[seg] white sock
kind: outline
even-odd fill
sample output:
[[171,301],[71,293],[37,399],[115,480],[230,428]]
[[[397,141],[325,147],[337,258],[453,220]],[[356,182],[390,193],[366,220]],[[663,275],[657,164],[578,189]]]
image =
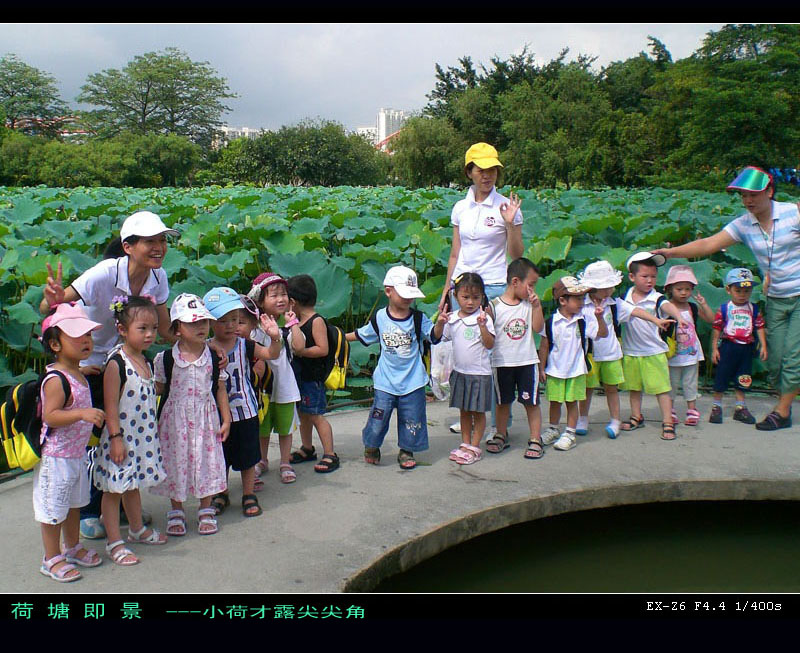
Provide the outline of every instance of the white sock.
[[613,429],[618,430],[619,430],[621,423],[621,421],[617,419],[611,419],[610,421],[610,425]]

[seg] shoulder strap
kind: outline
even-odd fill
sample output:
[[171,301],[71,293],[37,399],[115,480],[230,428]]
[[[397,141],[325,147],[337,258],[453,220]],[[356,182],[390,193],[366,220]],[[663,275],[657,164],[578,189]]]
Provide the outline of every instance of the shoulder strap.
[[71,386],[65,374],[58,370],[53,369],[45,373],[41,380],[40,387],[41,388],[49,377],[55,375],[61,380],[62,388],[65,398],[64,406],[68,403],[71,397]]
[[758,304],[751,302],[752,310],[753,330],[755,330],[755,325],[756,317],[757,319],[759,313],[759,309]]
[[209,350],[211,356],[212,372],[212,394],[214,397],[215,402],[216,400],[216,395],[218,390],[218,386],[220,374],[219,360],[220,360],[214,350],[210,349]]
[[422,327],[422,312],[416,309],[412,308],[411,310],[412,314],[415,333],[416,337],[418,341],[418,346],[422,354],[423,351],[423,340],[421,331]]
[[370,316],[369,324],[370,323],[378,339],[379,346],[382,346],[382,343],[378,326],[377,315],[377,311]]
[[720,306],[720,310],[723,324],[723,332],[727,322],[727,315],[728,301],[726,301]]
[[255,361],[255,343],[251,340],[245,338],[245,353],[247,360],[248,366],[252,367]]
[[166,403],[169,396],[171,384],[171,379],[174,363],[174,359],[171,347],[164,351],[163,361],[165,377],[164,389],[158,405],[157,415],[157,419],[160,418],[163,408]]
[[689,302],[690,309],[693,321],[695,325],[695,329],[697,326],[699,313],[699,309],[697,305],[693,302]]
[[662,318],[661,317],[660,312],[660,308],[666,299],[664,295],[660,295],[657,300],[656,302],[655,313],[656,317]]
[[125,384],[127,375],[126,372],[126,366],[124,360],[119,352],[117,352],[109,358],[109,361],[113,360],[117,363],[120,380],[120,391]]
[[621,327],[618,319],[616,302],[612,302],[609,307],[611,312],[612,318],[612,323],[614,331],[617,337],[620,337],[621,333]]
[[552,313],[545,322],[545,334],[548,341],[548,351],[551,352],[553,348],[553,335],[552,331],[553,315]]

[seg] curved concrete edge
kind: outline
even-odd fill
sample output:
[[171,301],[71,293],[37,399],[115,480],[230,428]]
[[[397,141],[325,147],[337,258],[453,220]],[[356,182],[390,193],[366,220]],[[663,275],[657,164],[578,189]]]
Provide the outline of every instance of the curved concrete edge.
[[386,552],[343,582],[340,588],[341,592],[370,592],[384,579],[407,570],[449,548],[478,536],[518,524],[567,513],[618,506],[662,502],[689,501],[721,501],[800,500],[800,480],[771,480],[767,479],[729,480],[707,480],[655,481],[607,486],[526,498],[474,512],[434,528]]

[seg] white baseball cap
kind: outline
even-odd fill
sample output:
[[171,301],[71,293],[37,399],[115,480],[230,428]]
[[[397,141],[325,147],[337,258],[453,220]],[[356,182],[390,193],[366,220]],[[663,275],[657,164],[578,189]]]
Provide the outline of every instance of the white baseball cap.
[[661,254],[654,254],[648,251],[649,252],[638,252],[629,258],[626,263],[626,269],[630,270],[630,265],[634,262],[649,260],[652,260],[653,264],[657,267],[663,266],[666,262],[666,258]]
[[122,242],[131,236],[148,237],[157,235],[163,233],[173,236],[178,236],[181,234],[177,230],[168,228],[163,222],[159,216],[149,211],[139,211],[129,216],[124,222],[121,228],[120,235]]
[[603,289],[615,287],[621,283],[622,279],[622,274],[617,270],[612,267],[610,263],[604,260],[600,260],[592,263],[587,266],[583,272],[578,275],[580,283],[594,289]]
[[384,286],[394,287],[399,296],[405,299],[422,298],[425,296],[418,288],[418,282],[416,273],[410,268],[403,266],[395,266],[388,270],[383,281]]
[[202,301],[198,296],[187,293],[182,293],[175,298],[170,309],[170,321],[173,322],[177,320],[182,322],[191,323],[197,322],[203,320],[215,320],[214,316],[207,310]]

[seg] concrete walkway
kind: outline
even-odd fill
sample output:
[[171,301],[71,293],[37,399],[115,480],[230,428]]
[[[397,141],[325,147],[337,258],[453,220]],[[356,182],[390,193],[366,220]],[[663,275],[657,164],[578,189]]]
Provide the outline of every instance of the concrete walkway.
[[[42,553],[40,531],[32,516],[31,474],[0,485],[3,563],[0,567],[0,592],[328,592],[369,590],[377,581],[473,536],[527,520],[587,508],[655,501],[714,499],[800,499],[800,426],[766,434],[729,419],[733,409],[726,403],[724,425],[709,425],[710,396],[698,401],[703,420],[698,427],[679,426],[677,441],[661,441],[657,406],[651,397],[645,397],[646,427],[610,441],[602,431],[607,419],[604,396],[595,398],[589,432],[572,451],[560,452],[548,447],[542,460],[530,461],[522,457],[527,431],[523,410],[515,405],[511,448],[499,455],[486,454],[478,464],[461,467],[446,458],[460,438],[446,429],[458,414],[440,401],[427,405],[431,449],[418,455],[419,465],[415,471],[403,472],[396,463],[396,430],[391,426],[380,467],[363,463],[360,434],[368,411],[356,410],[330,416],[342,467],[330,475],[316,474],[310,464],[297,465],[298,482],[282,486],[277,473],[277,441],[271,444],[270,461],[273,467],[265,477],[265,488],[260,494],[264,515],[246,520],[240,511],[241,481],[232,476],[232,505],[221,518],[219,535],[198,537],[194,517],[197,501],[189,502],[189,533],[160,547],[132,545],[143,563],[127,569],[106,560],[99,568],[85,570],[82,581],[58,585],[38,572]],[[144,492],[143,501],[159,529],[164,530],[167,501]],[[749,407],[759,420],[774,404],[769,397],[751,397]],[[627,416],[627,396],[622,396],[623,416]],[[93,543],[101,551],[104,540]]]

